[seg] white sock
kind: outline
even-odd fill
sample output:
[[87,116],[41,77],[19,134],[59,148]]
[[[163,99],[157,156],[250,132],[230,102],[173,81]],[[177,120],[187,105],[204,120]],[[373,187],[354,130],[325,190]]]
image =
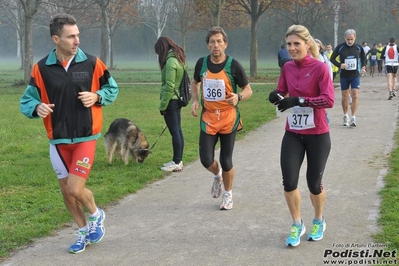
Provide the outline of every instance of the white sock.
[[296,220],[295,219],[294,224],[300,226],[302,224],[302,220],[301,219],[300,220]]
[[348,114],[343,114],[345,115],[343,116],[348,118],[349,117]]
[[96,212],[93,214],[89,214],[90,217],[98,217],[100,214],[99,210],[97,209],[99,208],[96,208]]
[[230,194],[231,197],[232,195],[232,190],[228,191],[225,191],[225,192]]
[[83,231],[86,232],[88,231],[87,225],[84,226],[84,227],[77,229],[81,232]]
[[222,172],[221,168],[219,172],[215,177],[216,178],[222,178]]

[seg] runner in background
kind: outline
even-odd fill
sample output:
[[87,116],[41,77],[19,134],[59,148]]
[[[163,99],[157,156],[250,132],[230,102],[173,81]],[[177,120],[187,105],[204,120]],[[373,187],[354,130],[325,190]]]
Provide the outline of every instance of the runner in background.
[[394,97],[396,96],[397,73],[398,67],[398,61],[399,49],[397,45],[396,46],[396,41],[394,37],[390,37],[388,45],[381,51],[381,59],[386,61],[385,62],[385,69],[389,94],[388,100],[390,100]]
[[[364,50],[364,52],[367,56],[368,51],[369,53],[370,47],[367,45],[369,44],[365,41],[363,41],[362,46]],[[365,64],[366,68],[366,73],[362,74],[362,76],[367,76],[368,70],[368,58],[366,55],[366,60]]]
[[[344,35],[345,41],[337,46],[334,50],[330,60],[333,64],[340,68],[340,81],[342,97],[341,103],[344,115],[343,118],[343,125],[346,126],[356,127],[356,117],[358,106],[358,101],[360,85],[360,74],[365,72],[365,54],[361,45],[355,43],[356,37],[356,31],[353,29],[348,29]],[[349,125],[349,117],[348,113],[349,109],[349,102],[350,96],[352,97],[351,110],[351,114],[352,116]],[[335,59],[338,55],[340,59],[340,63]]]

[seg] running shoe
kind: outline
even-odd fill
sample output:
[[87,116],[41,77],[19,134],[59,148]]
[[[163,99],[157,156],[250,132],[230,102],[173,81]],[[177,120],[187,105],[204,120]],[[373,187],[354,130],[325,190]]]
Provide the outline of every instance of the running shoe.
[[290,246],[294,247],[299,245],[300,243],[300,238],[306,231],[305,225],[304,224],[302,220],[300,225],[293,224],[291,227],[291,231],[286,240],[286,246]]
[[343,119],[343,126],[349,126],[349,121],[347,116],[344,116]]
[[164,166],[160,169],[163,171],[174,172],[179,172],[183,170],[183,164],[182,160],[179,164],[176,164],[176,163],[172,161],[172,163],[166,166]]
[[211,194],[213,198],[217,198],[220,197],[222,190],[222,177],[215,176],[214,179],[214,181],[211,190]]
[[393,88],[392,93],[393,97],[396,97],[396,90],[394,89]]
[[393,97],[393,93],[391,91],[389,94],[388,100],[391,100]]
[[233,208],[233,202],[232,195],[230,193],[226,192],[225,191],[222,197],[222,202],[220,206],[220,210],[229,210]]
[[76,241],[73,245],[70,246],[69,251],[70,253],[74,253],[74,254],[82,252],[85,250],[86,246],[90,244],[89,234],[85,231],[79,231],[76,233],[78,237]]
[[323,234],[326,228],[326,223],[324,217],[323,217],[322,221],[313,220],[312,224],[313,223],[311,232],[309,233],[307,237],[308,241],[317,241],[322,239],[323,238]]
[[350,126],[352,127],[356,127],[357,126],[356,121],[354,117],[352,117],[351,120]]
[[105,234],[104,222],[105,218],[105,213],[102,209],[98,208],[100,215],[97,217],[90,217],[89,220],[89,238],[91,243],[97,243],[100,241],[101,241]]
[[173,164],[174,164],[174,163],[173,159],[172,161],[165,163],[161,166],[165,167],[169,166]]

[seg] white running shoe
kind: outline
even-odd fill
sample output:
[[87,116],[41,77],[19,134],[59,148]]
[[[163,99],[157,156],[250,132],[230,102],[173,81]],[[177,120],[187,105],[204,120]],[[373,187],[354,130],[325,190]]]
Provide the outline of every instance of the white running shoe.
[[343,126],[349,126],[349,118],[346,116],[344,116],[343,119]]
[[351,118],[351,122],[350,126],[352,127],[356,127],[357,126],[356,123],[355,117],[353,117]]
[[162,167],[161,170],[164,171],[175,172],[179,172],[183,170],[183,163],[182,161],[178,164],[177,164],[174,162],[167,166]]
[[174,164],[174,161],[173,160],[169,162],[163,164],[163,167],[167,167]]
[[222,198],[222,202],[220,206],[220,210],[229,210],[233,208],[233,202],[232,195],[230,193],[226,192],[224,192]]
[[214,181],[211,190],[211,194],[213,198],[217,198],[220,197],[222,190],[222,177],[215,176],[214,179]]

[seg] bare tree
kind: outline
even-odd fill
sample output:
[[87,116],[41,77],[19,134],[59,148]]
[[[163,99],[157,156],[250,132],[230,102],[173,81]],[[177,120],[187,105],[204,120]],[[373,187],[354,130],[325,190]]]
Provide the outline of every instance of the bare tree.
[[274,9],[277,13],[284,17],[286,20],[290,21],[294,24],[297,24],[306,26],[312,34],[315,34],[315,29],[317,25],[320,20],[327,17],[332,18],[332,11],[334,7],[334,2],[330,0],[300,0],[296,1],[289,5],[281,5],[277,8]]
[[142,14],[143,20],[143,24],[151,28],[154,32],[157,38],[157,39],[161,36],[164,29],[166,25],[168,19],[169,13],[173,7],[173,0],[144,0],[142,6],[143,16]]
[[111,0],[106,13],[108,19],[107,28],[108,35],[109,39],[109,49],[110,69],[114,68],[114,47],[113,42],[114,36],[117,31],[121,25],[133,26],[138,25],[141,21],[137,6],[137,0]]
[[24,80],[26,83],[29,81],[33,65],[33,32],[32,28],[34,15],[36,14],[39,8],[42,1],[40,0],[19,0],[20,4],[21,4],[24,16],[24,37],[23,41],[24,45],[23,44],[24,50],[24,62],[23,66],[24,72]]
[[176,15],[174,16],[176,20],[176,25],[175,30],[179,32],[180,32],[181,36],[182,47],[185,51],[186,49],[186,36],[190,29],[196,28],[196,21],[195,8],[195,4],[193,0],[174,0],[174,4],[175,8],[174,10]]
[[213,19],[213,25],[215,26],[219,26],[220,24],[220,18],[223,7],[226,2],[226,0],[207,0],[205,1],[212,15]]
[[106,64],[108,56],[108,33],[107,10],[109,6],[110,2],[110,0],[94,0],[95,4],[96,3],[100,10],[100,16],[101,38],[101,42],[100,59]]
[[258,50],[258,44],[257,37],[258,25],[259,17],[270,7],[278,1],[276,0],[236,0],[237,4],[243,8],[243,12],[247,13],[251,19],[251,30],[250,53],[250,77],[257,77],[257,72]]
[[9,1],[5,0],[0,0],[0,4],[2,7],[0,10],[0,15],[2,18],[2,22],[6,24],[15,29],[17,41],[17,52],[16,57],[21,60],[21,69],[24,69],[24,62],[25,64],[24,55],[23,43],[22,41],[24,37],[24,16],[19,0],[13,0]]
[[96,18],[96,14],[98,14],[98,11],[95,7],[93,10],[93,4],[96,4],[91,0],[49,0],[41,5],[41,11],[45,13],[50,17],[57,13],[66,13],[74,16],[80,24],[91,26],[96,26],[97,24],[96,19],[93,20],[93,17]]

